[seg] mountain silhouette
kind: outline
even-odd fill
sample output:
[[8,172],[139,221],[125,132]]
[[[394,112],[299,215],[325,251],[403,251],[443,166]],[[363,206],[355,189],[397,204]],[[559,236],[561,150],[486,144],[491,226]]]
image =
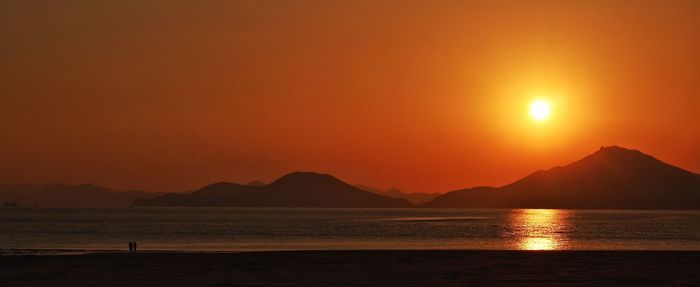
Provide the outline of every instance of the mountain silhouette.
[[11,202],[16,204],[21,207],[40,207],[63,208],[106,208],[129,207],[134,200],[138,198],[148,198],[161,194],[141,191],[116,191],[103,187],[90,184],[76,185],[59,184],[37,185],[21,184],[23,185],[0,185],[0,202]]
[[[568,165],[535,172],[513,183],[500,187],[477,187],[449,192],[419,205],[421,207],[440,208],[559,208],[622,209],[700,209],[700,175],[672,166],[639,151],[615,146],[602,148],[594,153]],[[253,182],[244,185],[226,182],[213,183],[190,193],[152,193],[141,191],[115,191],[107,188],[89,184],[79,185],[56,184],[42,185],[12,185],[0,184],[0,203],[16,204],[21,207],[85,208],[113,208],[133,206],[229,206],[252,207],[327,207],[388,208],[411,207],[436,194],[407,194],[396,189],[384,191],[370,187],[350,185],[330,175],[310,172],[295,172],[286,175],[269,184]],[[413,195],[427,196],[421,199]]]
[[252,181],[246,184],[246,185],[253,186],[258,186],[258,187],[266,185],[264,182],[256,180]]
[[603,147],[596,152],[580,160],[565,166],[557,167],[544,171],[538,171],[515,182],[499,188],[489,187],[478,187],[453,191],[437,197],[422,206],[427,207],[478,208],[580,208],[603,209],[700,209],[700,175],[682,169],[665,163],[651,156],[638,151],[615,146]]
[[419,204],[427,202],[431,200],[440,195],[439,193],[408,193],[400,190],[396,188],[392,188],[387,190],[383,190],[364,185],[354,185],[357,187],[364,190],[380,195],[393,198],[402,198],[407,200],[415,204]]
[[190,193],[171,193],[149,199],[141,199],[134,201],[133,206],[227,206],[250,207],[360,207],[364,208],[379,207],[409,207],[413,205],[406,200],[390,198],[369,192],[348,184],[330,175],[310,172],[295,172],[286,175],[265,186],[241,185],[233,183],[223,182],[212,184]]

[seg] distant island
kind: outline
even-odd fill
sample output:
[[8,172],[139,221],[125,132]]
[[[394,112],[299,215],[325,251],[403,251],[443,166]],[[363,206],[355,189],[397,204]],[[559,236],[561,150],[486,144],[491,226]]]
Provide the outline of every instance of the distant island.
[[267,185],[242,185],[233,183],[223,182],[212,184],[191,193],[171,193],[149,199],[139,199],[134,202],[132,206],[225,206],[248,207],[326,207],[371,208],[397,208],[414,206],[405,199],[387,197],[367,191],[346,183],[330,175],[311,172],[294,172],[284,176]]
[[571,164],[542,171],[538,171],[515,182],[498,188],[490,187],[478,187],[453,191],[440,196],[421,206],[435,208],[536,208],[627,209],[700,209],[700,175],[682,169],[665,163],[651,156],[638,151],[615,146],[601,148],[593,154]]
[[571,208],[594,209],[700,209],[700,175],[672,166],[639,151],[616,146],[604,147],[580,160],[570,164],[536,172],[510,184],[500,187],[476,187],[452,191],[441,195],[433,193],[405,193],[393,188],[386,191],[366,186],[348,184],[331,175],[312,172],[292,172],[268,184],[258,181],[242,184],[223,182],[211,184],[192,192],[176,193],[153,193],[141,191],[117,191],[94,185],[0,185],[0,202],[11,203],[6,206],[77,208],[156,207],[335,207],[360,208],[404,208],[411,207],[434,208]]
[[5,202],[5,206],[20,207],[75,208],[112,208],[129,207],[137,198],[148,198],[157,196],[162,194],[142,191],[117,191],[104,187],[88,184],[78,185],[58,184],[36,185],[26,184],[16,185],[0,184],[0,202]]
[[363,190],[369,191],[376,194],[393,198],[402,198],[407,200],[415,204],[419,204],[427,202],[442,194],[436,192],[434,193],[423,193],[425,192],[410,193],[402,191],[396,188],[392,188],[387,190],[383,190],[376,188],[371,187],[364,185],[354,185]]
[[452,191],[420,204],[412,204],[397,190],[386,192],[364,186],[352,186],[330,175],[298,172],[287,175],[268,185],[241,185],[230,183],[220,183],[211,185],[190,193],[172,193],[149,199],[141,199],[134,202],[134,206],[245,206],[268,207],[408,207],[441,208],[579,208],[602,209],[700,209],[700,175],[667,164],[639,151],[616,146],[604,147],[589,156],[568,165],[537,172],[513,183],[500,187],[478,187]]

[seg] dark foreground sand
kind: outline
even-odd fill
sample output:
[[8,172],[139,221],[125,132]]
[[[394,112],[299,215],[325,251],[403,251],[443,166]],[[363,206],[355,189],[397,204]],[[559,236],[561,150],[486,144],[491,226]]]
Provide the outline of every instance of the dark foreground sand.
[[38,256],[34,255],[0,256],[0,286],[384,286],[700,286],[700,252],[577,251],[565,252],[485,251],[299,251],[290,252],[202,253],[143,253],[133,256],[123,253],[98,253],[79,255]]

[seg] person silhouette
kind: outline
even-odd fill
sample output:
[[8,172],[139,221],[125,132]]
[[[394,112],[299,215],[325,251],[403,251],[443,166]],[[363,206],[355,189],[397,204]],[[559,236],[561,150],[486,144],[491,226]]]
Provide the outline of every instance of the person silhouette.
[[129,250],[129,254],[132,254],[134,250],[134,245],[132,241],[129,241],[128,244]]
[[135,240],[133,243],[133,253],[136,254],[137,248],[137,244]]

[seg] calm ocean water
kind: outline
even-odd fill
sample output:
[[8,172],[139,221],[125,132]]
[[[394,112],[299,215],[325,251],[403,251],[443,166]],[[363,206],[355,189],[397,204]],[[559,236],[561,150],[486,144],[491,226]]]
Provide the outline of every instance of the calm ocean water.
[[524,209],[518,210],[447,210],[425,209],[288,209],[266,208],[147,208],[102,210],[84,209],[25,209],[3,208],[0,212],[0,253],[7,253],[43,250],[124,250],[129,240],[137,241],[141,250],[216,251],[261,250],[372,249],[482,249],[505,250],[623,250],[700,250],[700,211],[545,210]]

